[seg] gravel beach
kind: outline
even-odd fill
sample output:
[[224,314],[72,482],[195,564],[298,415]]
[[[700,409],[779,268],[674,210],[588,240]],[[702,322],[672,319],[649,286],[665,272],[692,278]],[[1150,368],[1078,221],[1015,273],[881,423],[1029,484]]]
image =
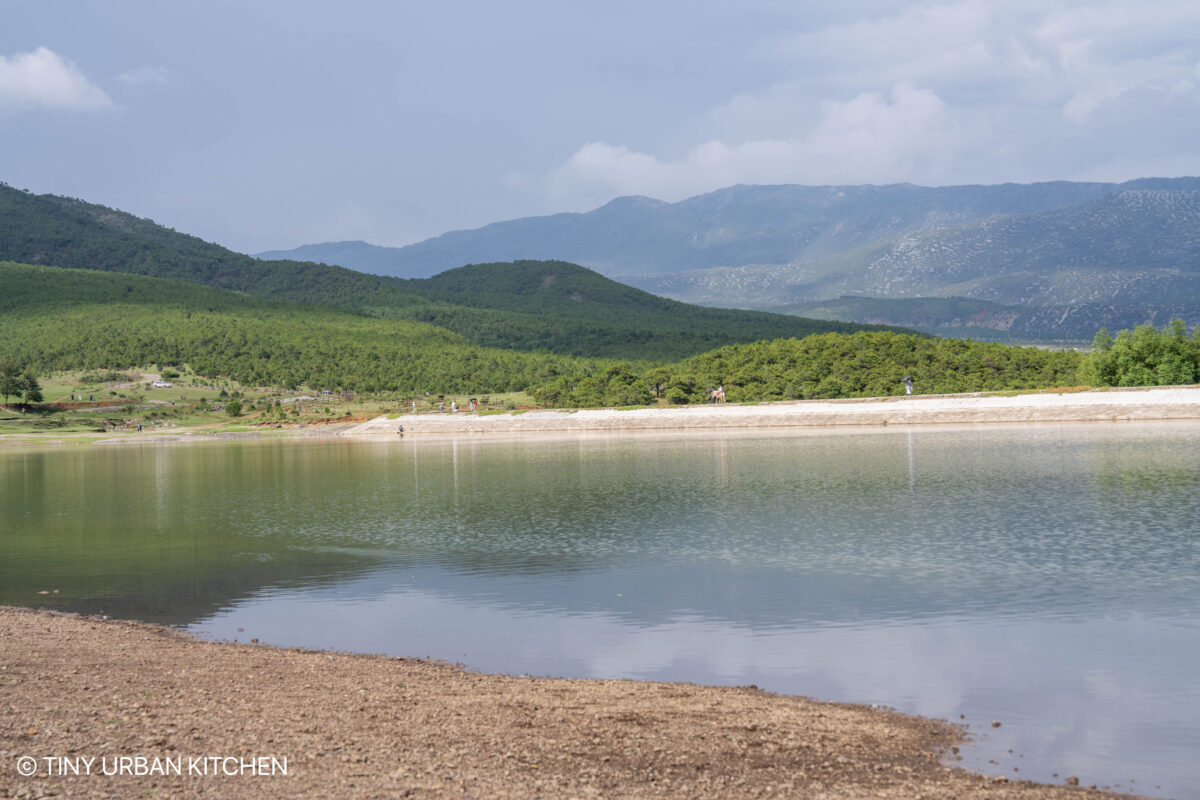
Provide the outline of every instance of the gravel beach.
[[0,697],[0,797],[47,797],[266,797],[691,798],[1056,798],[1117,797],[1104,792],[976,775],[947,765],[964,733],[956,726],[879,709],[769,694],[755,689],[628,681],[569,680],[480,674],[439,662],[200,641],[172,629],[140,623],[0,607]]

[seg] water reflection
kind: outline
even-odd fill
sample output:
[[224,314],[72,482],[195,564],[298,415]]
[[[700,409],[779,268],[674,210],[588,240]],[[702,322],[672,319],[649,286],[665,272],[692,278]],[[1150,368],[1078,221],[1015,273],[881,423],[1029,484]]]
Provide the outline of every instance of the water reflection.
[[932,716],[964,717],[987,737],[967,752],[969,764],[1050,781],[1054,771],[1150,793],[1194,796],[1200,779],[1189,758],[1200,746],[1200,689],[1192,667],[1200,652],[1200,424],[1175,423],[821,433],[606,437],[497,441],[486,437],[370,443],[289,441],[0,453],[0,602],[80,609],[189,625],[207,634],[232,638],[239,627],[264,642],[450,658],[485,669],[522,673],[634,677],[756,684],[772,690],[891,705]]

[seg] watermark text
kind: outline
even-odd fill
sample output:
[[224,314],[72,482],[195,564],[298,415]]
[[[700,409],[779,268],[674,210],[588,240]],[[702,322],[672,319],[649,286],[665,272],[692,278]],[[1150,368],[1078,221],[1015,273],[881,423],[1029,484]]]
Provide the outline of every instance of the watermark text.
[[271,755],[247,756],[190,756],[182,755],[160,756],[134,755],[74,756],[36,756],[25,755],[15,758],[17,773],[25,777],[107,776],[198,776],[203,777],[288,776],[288,758]]

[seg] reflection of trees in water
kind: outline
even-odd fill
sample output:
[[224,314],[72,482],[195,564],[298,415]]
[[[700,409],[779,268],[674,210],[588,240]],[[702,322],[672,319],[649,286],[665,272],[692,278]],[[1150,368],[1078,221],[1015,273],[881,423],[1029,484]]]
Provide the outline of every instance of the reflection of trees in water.
[[189,624],[267,589],[330,585],[362,575],[375,565],[368,559],[296,549],[264,553],[211,551],[178,554],[175,558],[150,557],[130,563],[80,553],[77,558],[64,558],[57,553],[52,571],[33,572],[20,562],[4,558],[0,571],[0,604],[46,608],[179,625]]
[[1200,458],[1186,446],[1172,448],[1168,445],[1151,453],[1137,452],[1130,448],[1109,448],[1099,454],[1096,460],[1096,481],[1103,497],[1123,496],[1133,501],[1154,504],[1163,501],[1195,506],[1196,500],[1200,495]]
[[1087,544],[1090,550],[1106,554],[1108,558],[1128,565],[1128,573],[1120,583],[1130,591],[1136,591],[1146,584],[1190,594],[1195,603],[1200,573],[1200,455],[1193,440],[1164,438],[1152,447],[1134,447],[1120,441],[1097,447],[1095,459],[1095,501],[1101,518],[1110,522],[1096,527]]
[[0,603],[44,607],[183,625],[269,587],[331,583],[362,572],[377,562],[375,558],[348,550],[314,546],[323,536],[297,535],[302,529],[280,511],[280,485],[292,479],[309,486],[338,463],[332,450],[311,469],[287,461],[281,448],[248,448],[224,442],[216,446],[120,446],[4,453],[0,461],[0,507],[5,517],[0,536]]
[[353,596],[378,596],[400,589],[442,592],[473,602],[506,602],[575,611],[605,611],[644,618],[683,613],[750,624],[786,624],[789,619],[836,621],[959,609],[965,613],[1066,603],[1136,605],[1138,591],[1152,594],[1174,563],[1195,563],[1198,473],[1194,446],[1101,435],[1083,427],[1038,434],[1014,429],[945,433],[905,430],[874,434],[587,438],[547,441],[430,440],[368,445],[339,442],[285,442],[4,454],[0,464],[5,513],[18,522],[0,536],[0,602],[66,608],[184,624],[267,589],[346,586]]

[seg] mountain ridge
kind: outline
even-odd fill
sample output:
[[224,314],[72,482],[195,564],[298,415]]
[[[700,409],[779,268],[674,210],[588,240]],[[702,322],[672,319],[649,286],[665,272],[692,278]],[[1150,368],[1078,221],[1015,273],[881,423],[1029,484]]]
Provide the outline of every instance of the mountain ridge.
[[[1032,326],[1023,331],[1034,338],[1079,338],[1083,326],[1100,319],[1150,322],[1167,310],[1196,325],[1200,315],[1200,178],[1141,178],[1121,183],[1051,181],[1046,183],[923,187],[900,183],[884,186],[733,186],[673,203],[632,196],[617,198],[592,211],[498,222],[472,231],[456,231],[402,248],[368,248],[376,268],[412,275],[457,263],[526,258],[569,260],[652,293],[695,304],[752,309],[797,308],[851,294],[883,299],[959,296],[1011,306]],[[904,326],[903,317],[872,317],[868,321]],[[347,263],[358,257],[352,247],[340,254]],[[320,244],[309,251],[319,257]]]
[[[615,276],[768,263],[790,263],[845,250],[905,232],[999,215],[1036,213],[1090,201],[1126,186],[1200,188],[1200,179],[1140,179],[1122,184],[1055,181],[1040,183],[927,187],[904,184],[848,186],[736,185],[670,203],[637,196],[621,196],[591,211],[556,214],[497,222],[472,230],[451,231],[398,249],[368,245],[374,259],[393,258],[390,274],[405,277],[428,277],[420,271],[445,269],[482,261],[530,259],[564,259]],[[785,240],[764,246],[746,248],[745,239],[781,232]],[[626,253],[652,232],[656,238],[636,256]],[[325,245],[304,245],[305,252],[316,257]],[[274,258],[295,252],[277,249],[260,255]],[[577,244],[566,235],[581,237],[586,233],[589,243]],[[655,218],[648,220],[635,216],[649,213]],[[847,212],[855,225],[847,228]]]

